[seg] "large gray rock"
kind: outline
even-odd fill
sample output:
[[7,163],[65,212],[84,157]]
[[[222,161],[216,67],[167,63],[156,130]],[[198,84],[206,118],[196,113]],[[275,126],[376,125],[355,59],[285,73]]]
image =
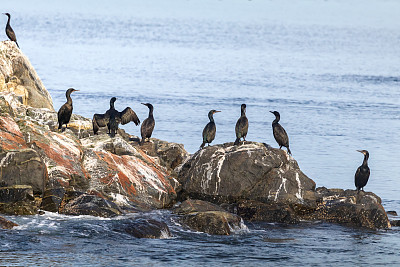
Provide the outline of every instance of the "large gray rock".
[[370,192],[366,192],[353,190],[329,189],[322,187],[316,189],[317,201],[318,205],[315,212],[303,216],[304,219],[321,220],[354,226],[375,229],[386,229],[392,227],[385,211],[381,204],[381,199],[376,195]]
[[52,100],[50,95],[44,86],[28,59],[15,44],[13,41],[2,41],[0,44],[0,91],[11,92],[15,93],[20,99],[21,103],[34,107],[43,108],[47,108],[54,111]]
[[68,202],[65,206],[61,211],[61,213],[69,215],[87,215],[103,217],[113,217],[122,214],[122,212],[116,204],[111,201],[107,200],[103,198],[92,195],[83,194],[77,198]]
[[0,213],[4,214],[15,215],[32,215],[37,213],[38,207],[33,194],[33,190],[31,186],[23,185],[13,185],[15,186],[0,187]]
[[43,193],[45,184],[47,179],[47,170],[46,166],[43,161],[39,155],[35,150],[28,148],[24,149],[16,150],[10,150],[6,152],[0,153],[0,180],[5,186],[20,185],[30,185],[33,189],[36,194],[40,194]]
[[272,202],[290,204],[298,204],[311,206],[315,206],[315,182],[309,178],[300,170],[296,161],[283,150],[272,148],[265,144],[252,142],[247,142],[243,145],[239,146],[233,146],[233,143],[229,143],[207,147],[195,153],[183,166],[179,174],[178,179],[182,186],[182,190],[181,194],[185,197],[195,198],[209,201],[217,203],[232,203],[244,200],[255,200],[263,202]]
[[190,199],[181,203],[178,207],[174,208],[174,212],[182,216],[181,219],[182,223],[189,227],[190,229],[214,235],[231,235],[233,230],[242,230],[247,227],[242,223],[242,218],[239,216],[228,212],[219,206],[206,201],[198,200],[190,200]]
[[120,231],[121,229],[125,232],[137,238],[163,239],[173,237],[169,229],[168,225],[163,222],[151,219],[140,218],[138,219],[133,219],[121,221],[118,224],[118,228],[115,230]]

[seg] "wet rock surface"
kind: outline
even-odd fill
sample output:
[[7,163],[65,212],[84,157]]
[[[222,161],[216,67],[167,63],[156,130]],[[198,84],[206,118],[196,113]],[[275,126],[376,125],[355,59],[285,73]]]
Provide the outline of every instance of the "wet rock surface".
[[32,187],[27,185],[13,185],[15,186],[0,187],[0,213],[4,214],[15,215],[32,215],[37,213],[38,209],[38,205],[35,199]]
[[168,225],[163,222],[151,219],[138,218],[140,219],[135,219],[125,220],[119,223],[117,231],[121,231],[122,230],[127,233],[137,238],[163,239],[173,237],[169,229]]
[[16,226],[17,226],[19,225],[15,223],[6,219],[5,218],[0,216],[0,227],[3,229],[11,229]]
[[390,228],[391,224],[385,211],[381,204],[381,199],[376,195],[371,192],[366,192],[353,190],[329,189],[322,187],[316,189],[317,201],[317,208],[312,214],[303,216],[306,218],[313,220],[321,220],[354,226],[375,229],[381,229]]
[[67,215],[87,215],[103,217],[114,217],[122,214],[122,212],[116,204],[103,198],[92,195],[83,194],[77,198],[71,201],[67,204],[64,207],[60,212]]
[[232,234],[232,231],[236,229],[241,229],[242,225],[242,219],[237,215],[228,212],[219,206],[206,201],[198,200],[186,200],[173,210],[175,214],[176,213],[182,215],[181,219],[182,223],[189,227],[189,228],[193,230],[210,234],[215,235],[228,235]]

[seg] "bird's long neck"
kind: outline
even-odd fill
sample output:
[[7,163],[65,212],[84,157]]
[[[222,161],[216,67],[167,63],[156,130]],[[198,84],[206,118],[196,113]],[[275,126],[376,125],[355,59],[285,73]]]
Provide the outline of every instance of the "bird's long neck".
[[147,117],[152,118],[153,116],[153,107],[149,107],[149,116]]
[[247,109],[243,108],[241,110],[241,117],[245,117],[246,115],[246,110]]
[[8,19],[6,27],[9,26],[10,26],[10,15],[6,15],[8,16]]
[[272,123],[273,125],[278,123],[280,120],[280,116],[274,115],[277,117],[275,119]]
[[110,101],[110,109],[115,109],[114,106],[114,102],[112,101]]
[[68,104],[72,104],[72,98],[70,97],[71,91],[67,91],[66,95],[67,101]]
[[365,154],[364,156],[364,160],[363,161],[362,166],[367,167],[368,167],[368,162],[369,154]]
[[208,113],[208,115],[210,122],[214,122],[213,115],[211,112],[209,115]]

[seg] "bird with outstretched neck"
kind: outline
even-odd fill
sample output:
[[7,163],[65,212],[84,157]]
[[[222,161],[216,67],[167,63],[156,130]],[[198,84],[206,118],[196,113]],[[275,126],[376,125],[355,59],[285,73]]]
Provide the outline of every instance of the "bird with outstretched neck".
[[202,137],[203,135],[203,141],[200,147],[200,149],[204,148],[204,146],[207,142],[208,146],[215,138],[216,130],[216,125],[214,121],[213,114],[220,112],[222,111],[212,110],[210,110],[208,114],[209,122],[205,127],[203,130]]
[[93,129],[94,134],[97,134],[100,127],[108,126],[108,132],[113,138],[118,130],[120,124],[124,125],[132,121],[137,125],[139,125],[140,121],[136,114],[130,107],[126,107],[121,113],[115,109],[115,101],[118,99],[115,97],[110,98],[110,109],[105,112],[107,113],[101,114],[94,114],[92,121]]
[[236,139],[234,143],[234,145],[239,145],[240,143],[240,139],[243,138],[243,141],[246,141],[245,138],[247,134],[248,130],[248,120],[246,116],[246,104],[242,104],[241,107],[241,116],[238,120],[235,127]]
[[69,88],[66,92],[66,94],[67,102],[63,105],[61,107],[58,112],[58,123],[59,125],[58,129],[62,129],[62,125],[65,124],[66,124],[66,129],[67,127],[69,122],[72,114],[73,108],[72,100],[71,96],[70,96],[72,92],[78,91],[80,91],[73,88]]
[[362,165],[358,167],[358,168],[355,174],[355,185],[357,189],[358,193],[360,190],[364,191],[363,187],[367,184],[370,174],[370,167],[369,169],[368,164],[369,152],[366,150],[356,150],[359,152],[363,154],[364,155],[364,159]]
[[275,119],[272,123],[273,133],[274,137],[281,149],[282,147],[283,146],[287,148],[288,154],[292,154],[291,153],[289,146],[289,139],[287,134],[285,130],[279,123],[280,119],[280,115],[278,111],[269,111],[275,115]]
[[151,136],[155,126],[155,121],[153,116],[153,112],[154,108],[152,104],[148,103],[141,103],[149,108],[149,113],[148,118],[146,118],[143,122],[141,126],[141,135],[142,139],[140,143],[140,145],[143,145],[146,140],[146,139],[150,139]]
[[9,13],[2,13],[7,16],[8,16],[8,19],[5,30],[7,36],[10,40],[15,42],[18,48],[19,48],[19,45],[18,45],[15,33],[10,24],[10,20],[11,16]]

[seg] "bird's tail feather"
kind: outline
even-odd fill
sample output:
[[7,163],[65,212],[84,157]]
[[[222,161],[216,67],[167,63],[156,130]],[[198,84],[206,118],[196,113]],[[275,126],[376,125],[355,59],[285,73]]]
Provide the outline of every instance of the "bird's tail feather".
[[290,156],[292,154],[290,149],[288,148],[290,147],[287,147],[288,153]]

